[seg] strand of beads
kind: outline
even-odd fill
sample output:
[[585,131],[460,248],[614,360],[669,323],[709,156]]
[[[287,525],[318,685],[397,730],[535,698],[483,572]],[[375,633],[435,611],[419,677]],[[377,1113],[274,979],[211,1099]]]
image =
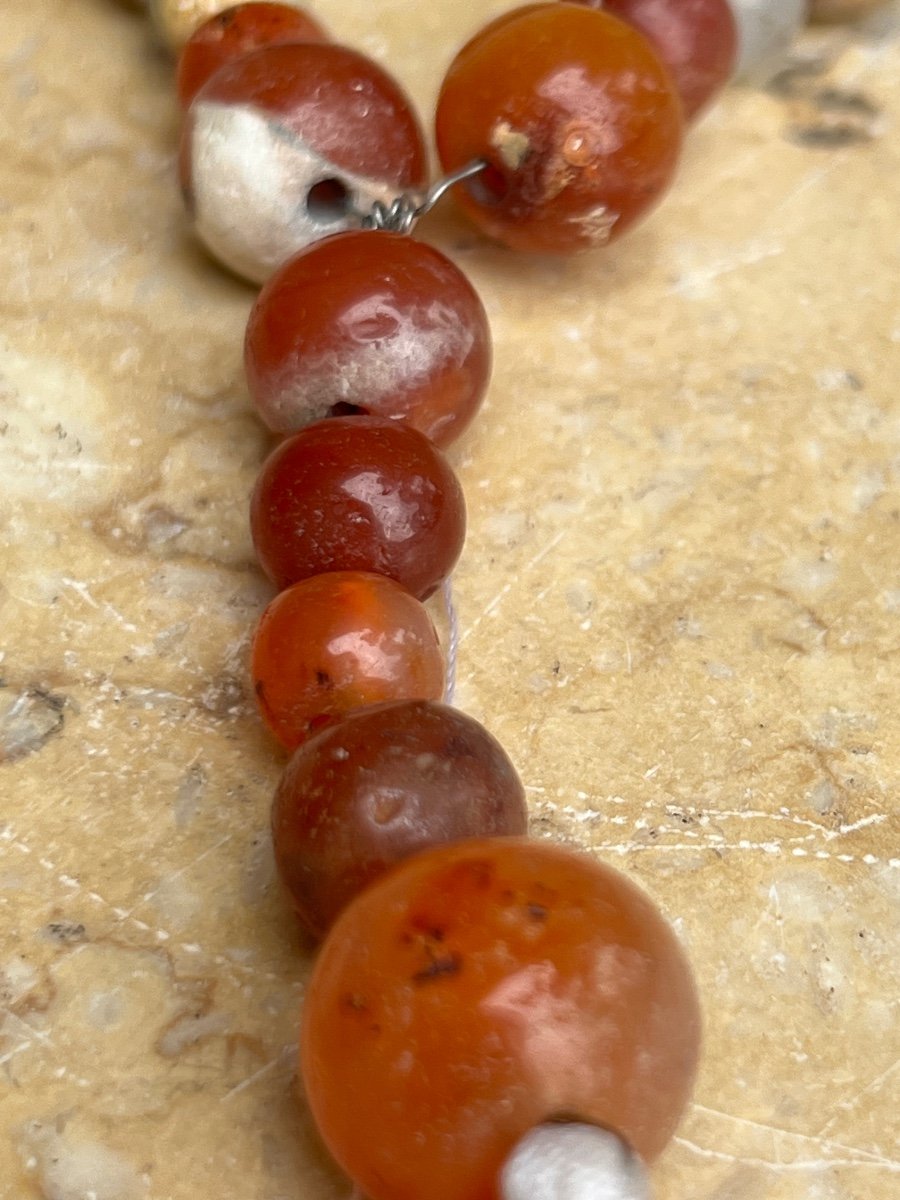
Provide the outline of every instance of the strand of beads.
[[[425,149],[412,109],[393,80],[362,56],[332,43],[304,13],[249,3],[220,15],[194,35],[182,58],[178,88],[187,108],[181,158],[182,185],[200,238],[234,271],[266,284],[251,314],[246,343],[247,379],[263,420],[287,437],[263,467],[252,503],[253,536],[261,564],[282,591],[263,616],[255,641],[253,671],[263,717],[293,754],[274,801],[273,830],[277,862],[303,924],[325,939],[305,1001],[301,1063],[310,1108],[333,1155],[371,1200],[505,1200],[644,1195],[640,1158],[651,1160],[670,1138],[689,1095],[698,1053],[699,1013],[689,967],[671,931],[642,892],[589,857],[525,839],[525,793],[504,751],[476,721],[436,702],[444,683],[435,636],[420,602],[447,579],[463,543],[462,491],[441,452],[473,420],[488,380],[491,347],[483,310],[471,286],[442,254],[404,235],[423,198]],[[603,245],[646,214],[667,188],[677,164],[684,118],[699,111],[732,70],[736,26],[723,0],[666,6],[657,0],[528,5],[496,20],[466,45],[448,70],[437,109],[437,143],[444,170],[469,177],[458,199],[482,229],[519,249],[561,252]]]

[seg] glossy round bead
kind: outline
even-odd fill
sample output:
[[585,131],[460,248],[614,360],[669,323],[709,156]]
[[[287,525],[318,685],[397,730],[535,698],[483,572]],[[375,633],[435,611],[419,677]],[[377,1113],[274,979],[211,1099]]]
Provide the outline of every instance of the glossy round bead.
[[187,110],[182,136],[180,166],[182,189],[198,235],[216,257],[238,274],[260,283],[297,251],[329,234],[357,227],[376,201],[389,203],[397,194],[421,188],[426,180],[426,156],[421,131],[404,92],[377,64],[352,50],[328,43],[296,43],[264,47],[222,67],[200,90]]
[[807,0],[730,0],[736,20],[738,33],[738,58],[735,76],[746,82],[765,82],[783,65],[793,41],[804,26],[807,13]]
[[354,410],[407,423],[444,447],[464,432],[481,403],[489,378],[491,358],[490,333],[483,306],[467,278],[440,251],[407,236],[382,232],[349,232],[324,240],[290,260],[268,281],[251,312],[245,344],[245,364],[250,392],[265,423],[276,432],[288,433],[330,414]]
[[279,872],[293,898],[300,919],[311,932],[321,937],[350,899],[395,863],[425,848],[466,838],[524,834],[528,823],[524,789],[510,761],[496,740],[475,720],[448,706],[418,701],[387,704],[354,711],[338,723],[326,727],[294,754],[276,793],[272,817],[274,848]]
[[461,843],[415,855],[365,890],[339,917],[324,944],[306,992],[300,1056],[306,1094],[320,1132],[335,1158],[370,1200],[420,1197],[425,1179],[429,1200],[497,1200],[501,1168],[518,1140],[536,1125],[554,1117],[596,1124],[613,1130],[647,1160],[658,1154],[671,1136],[690,1093],[699,1047],[699,1009],[687,960],[672,931],[646,896],[623,876],[596,860],[541,841],[497,839]]
[[327,718],[343,715],[352,708],[397,699],[440,699],[443,693],[444,665],[434,625],[424,607],[402,587],[384,576],[359,572],[339,572],[311,576],[280,593],[269,605],[261,618],[253,644],[251,673],[262,717],[275,736],[288,748],[294,748]]
[[648,1180],[640,1159],[612,1132],[593,1126],[568,1122],[556,1122],[541,1125],[528,1132],[516,1146],[503,1166],[501,1178],[501,1200],[651,1200]]
[[451,172],[476,159],[486,159],[490,168],[455,190],[462,207],[485,232],[515,248],[539,252],[562,253],[603,245],[623,232],[656,203],[671,182],[678,160],[682,137],[682,107],[668,72],[640,32],[606,14],[570,2],[531,5],[496,20],[464,47],[450,66],[439,95],[436,122],[438,148],[444,171]]
[[460,484],[442,454],[423,434],[407,426],[374,417],[334,417],[306,428],[278,445],[262,467],[251,501],[251,529],[260,565],[279,588],[316,574],[333,571],[372,571],[394,579],[420,600],[428,597],[450,573],[462,549],[465,532],[465,504]]
[[728,0],[629,0],[574,0],[595,9],[601,9],[635,27],[646,37],[672,75],[688,118],[696,116],[724,86],[734,71],[737,53],[737,30],[734,16]]
[[318,42],[328,40],[323,28],[304,11],[286,3],[248,2],[226,9],[207,20],[194,31],[180,55],[177,74],[177,91],[180,104],[186,108],[200,89],[222,66],[261,47],[288,42],[307,41]]

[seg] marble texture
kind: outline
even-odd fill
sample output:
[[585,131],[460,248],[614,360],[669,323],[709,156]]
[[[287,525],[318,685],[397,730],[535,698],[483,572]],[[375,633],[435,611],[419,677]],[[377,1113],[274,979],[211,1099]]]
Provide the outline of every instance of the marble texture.
[[[446,207],[421,229],[468,272],[488,306],[496,341],[496,376],[481,420],[452,453],[470,503],[469,541],[455,583],[461,626],[458,702],[499,736],[526,780],[534,834],[584,846],[630,873],[656,896],[691,951],[705,1003],[707,1048],[692,1111],[652,1176],[656,1200],[890,1200],[900,1187],[900,829],[897,816],[900,623],[900,326],[898,238],[900,19],[892,5],[857,28],[809,35],[769,92],[736,88],[693,134],[675,192],[647,223],[609,251],[567,262],[528,261],[486,243]],[[269,438],[246,404],[239,349],[252,292],[214,267],[188,237],[173,181],[177,119],[170,70],[142,16],[109,0],[7,0],[0,29],[0,246],[5,269],[0,318],[0,1172],[2,1200],[346,1200],[350,1191],[315,1141],[296,1080],[294,1038],[310,958],[273,880],[266,813],[282,760],[255,716],[245,674],[250,630],[270,591],[251,561],[246,500]],[[321,0],[315,11],[337,34],[396,70],[426,114],[452,49],[502,3]]]

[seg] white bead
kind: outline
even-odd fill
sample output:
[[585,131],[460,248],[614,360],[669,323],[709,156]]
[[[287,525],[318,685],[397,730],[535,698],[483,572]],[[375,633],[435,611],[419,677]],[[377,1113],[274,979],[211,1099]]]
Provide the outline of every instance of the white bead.
[[547,1123],[534,1128],[519,1141],[504,1165],[501,1175],[501,1200],[651,1200],[645,1171],[639,1158],[612,1132],[590,1125],[575,1123]]
[[805,23],[807,0],[731,0],[738,28],[738,60],[735,74],[738,79],[753,82],[765,82],[774,75],[783,63],[795,38]]
[[[359,176],[334,165],[262,111],[250,105],[232,105],[196,99],[190,110],[190,193],[188,201],[196,233],[213,255],[231,270],[253,282],[262,283],[287,259],[324,236],[361,227],[361,214],[369,214],[375,201],[387,204],[396,197],[397,188]],[[307,199],[315,185],[334,180],[343,191],[343,201],[308,208]]]

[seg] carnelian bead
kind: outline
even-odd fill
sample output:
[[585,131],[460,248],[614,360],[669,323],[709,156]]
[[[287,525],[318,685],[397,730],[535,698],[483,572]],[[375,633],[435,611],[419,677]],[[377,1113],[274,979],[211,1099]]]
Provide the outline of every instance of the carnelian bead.
[[221,67],[199,91],[184,116],[179,164],[182,191],[197,234],[210,251],[235,272],[259,283],[301,248],[333,233],[359,227],[361,215],[405,192],[420,189],[426,181],[427,161],[422,133],[407,96],[383,69],[360,53],[335,44],[306,42],[265,46]]
[[327,34],[309,14],[288,4],[265,2],[247,2],[224,10],[202,23],[189,39],[180,55],[177,73],[177,91],[180,104],[185,109],[200,89],[215,72],[227,63],[263,46],[288,42],[309,41],[317,42],[327,40]]
[[276,863],[304,926],[320,937],[347,903],[364,887],[396,863],[417,851],[463,838],[525,834],[527,813],[523,786],[500,744],[475,720],[443,704],[413,701],[389,703],[354,711],[337,723],[324,728],[295,752],[281,780],[273,803],[272,824]]
[[438,150],[444,170],[452,172],[477,159],[486,161],[489,168],[456,190],[461,206],[485,232],[519,250],[564,253],[607,244],[647,212],[672,182],[682,140],[682,107],[670,75],[641,33],[613,17],[569,2],[530,5],[493,22],[461,50],[447,72],[439,97],[436,120]]
[[352,708],[397,699],[440,699],[443,693],[444,667],[436,632],[424,607],[402,587],[384,576],[359,572],[339,572],[312,576],[281,592],[264,611],[253,642],[251,673],[261,714],[273,734],[288,748],[294,748],[327,717],[341,716]]
[[456,439],[470,423],[484,395],[490,371],[490,333],[483,305],[468,280],[448,258],[427,244],[394,233],[357,231],[336,235],[305,250],[285,264],[265,285],[250,316],[245,343],[245,365],[251,394],[264,421],[276,432],[290,432],[336,411],[356,410],[411,424],[442,447]]
[[334,417],[314,424],[282,442],[263,464],[251,501],[251,529],[260,566],[280,588],[313,575],[333,571],[371,571],[393,578],[420,600],[428,597],[451,571],[461,551],[465,533],[465,505],[461,487],[443,455],[424,435],[409,427],[373,416]]
[[442,847],[410,858],[356,897],[331,928],[309,983],[303,1016],[301,1059],[306,1095],[321,1134],[334,1157],[371,1200],[498,1200],[498,1174],[513,1145],[533,1126],[555,1117],[600,1125],[614,1131],[647,1160],[657,1155],[671,1136],[689,1097],[699,1049],[700,1013],[689,966],[674,934],[647,897],[621,874],[589,857],[543,842],[494,838]]
[[737,55],[737,27],[729,0],[668,0],[573,0],[591,8],[605,11],[633,26],[644,34],[672,75],[688,118],[696,116],[724,86],[734,71]]

